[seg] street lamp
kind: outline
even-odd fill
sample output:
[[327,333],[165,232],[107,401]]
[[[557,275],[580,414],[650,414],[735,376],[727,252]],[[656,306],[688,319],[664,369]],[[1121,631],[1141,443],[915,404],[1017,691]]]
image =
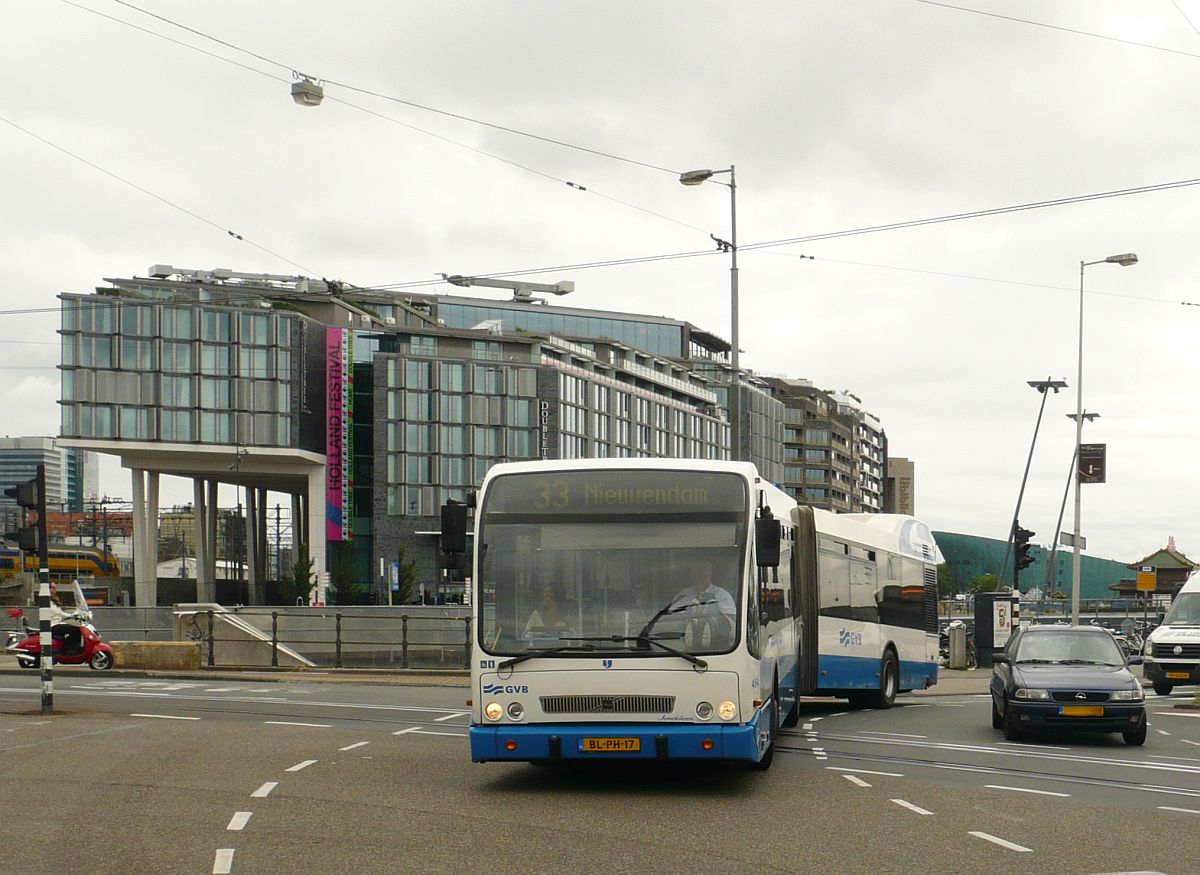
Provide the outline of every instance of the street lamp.
[[714,181],[729,188],[731,201],[731,222],[730,241],[724,241],[710,234],[720,250],[731,253],[730,280],[732,371],[729,389],[730,394],[729,407],[731,422],[731,459],[738,460],[742,459],[741,436],[741,422],[739,350],[738,286],[736,212],[736,187],[735,168],[732,164],[727,170],[700,169],[682,173],[679,178],[681,184],[691,186],[703,184],[717,174],[729,173],[729,183]]
[[[1029,453],[1020,488],[1004,556],[998,577],[998,585],[1002,580],[1018,526],[1020,509],[1046,401],[1050,390],[1056,394],[1068,385],[1065,380],[1057,380],[1049,377],[1044,380],[1027,381],[1028,385],[1038,391],[1042,396]],[[1013,581],[1013,590],[1019,593],[1019,573],[1018,562],[1014,560]]]
[[1103,263],[1117,264],[1123,267],[1137,264],[1138,258],[1133,252],[1109,256],[1098,261],[1080,261],[1080,283],[1077,394],[1075,457],[1074,529],[1073,537],[1072,596],[1072,624],[1079,625],[1080,618],[1081,544],[1080,540],[1081,484],[1079,473],[1079,466],[1081,459],[1082,426],[1085,419],[1082,400],[1083,347],[1084,281],[1084,273],[1087,266]]

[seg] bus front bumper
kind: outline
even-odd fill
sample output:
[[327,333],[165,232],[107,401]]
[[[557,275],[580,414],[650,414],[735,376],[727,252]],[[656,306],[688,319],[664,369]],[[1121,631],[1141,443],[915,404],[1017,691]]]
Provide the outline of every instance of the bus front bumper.
[[552,761],[665,760],[686,759],[758,761],[763,756],[759,730],[769,728],[769,709],[760,709],[749,724],[643,724],[601,723],[470,726],[471,759],[475,762],[502,761]]

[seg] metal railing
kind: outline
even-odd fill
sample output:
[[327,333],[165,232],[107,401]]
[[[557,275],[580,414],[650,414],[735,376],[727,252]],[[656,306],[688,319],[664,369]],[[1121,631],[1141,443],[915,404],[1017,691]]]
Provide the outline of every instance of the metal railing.
[[191,613],[180,625],[179,638],[195,640],[201,644],[202,663],[211,667],[249,666],[347,668],[393,670],[469,670],[472,641],[470,615],[466,612],[421,612],[415,605],[401,609],[241,608],[229,611],[207,610]]

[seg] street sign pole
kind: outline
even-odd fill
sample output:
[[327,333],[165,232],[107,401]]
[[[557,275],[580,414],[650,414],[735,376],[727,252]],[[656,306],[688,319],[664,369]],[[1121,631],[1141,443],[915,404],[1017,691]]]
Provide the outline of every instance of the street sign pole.
[[39,591],[38,595],[41,683],[41,715],[53,715],[53,648],[50,603],[50,584],[47,527],[45,465],[38,465],[36,471],[38,515]]
[[1136,584],[1137,591],[1142,594],[1143,604],[1143,629],[1148,623],[1148,605],[1151,594],[1156,591],[1157,575],[1157,568],[1153,566],[1139,566],[1137,571]]

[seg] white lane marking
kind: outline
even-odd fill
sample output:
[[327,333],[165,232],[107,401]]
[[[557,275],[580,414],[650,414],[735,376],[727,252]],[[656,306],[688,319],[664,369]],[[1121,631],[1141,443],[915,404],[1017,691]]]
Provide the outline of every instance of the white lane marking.
[[265,782],[255,791],[251,795],[252,798],[266,798],[278,784],[280,782]]
[[808,730],[812,730],[812,724],[813,723],[809,722],[808,723],[804,723],[801,728],[806,731]]
[[1184,743],[1189,744],[1196,746],[1200,746],[1200,742],[1193,741],[1185,739],[1181,739]]
[[233,692],[237,691],[237,688],[210,688],[203,691],[209,693],[216,693]]
[[1016,844],[980,831],[969,831],[969,835],[991,842],[1011,850],[1019,852],[1032,852],[1032,849]]
[[900,733],[873,731],[860,731],[859,735],[877,735],[891,737],[911,738],[922,739],[929,738],[925,735],[921,735]]
[[927,810],[901,799],[891,799],[892,802],[898,805],[921,815],[925,815],[932,816],[933,812]]
[[1157,732],[1157,733],[1164,736],[1170,736],[1171,733],[1168,732],[1160,729],[1155,731]]
[[935,707],[952,708],[961,708],[968,707],[964,704],[945,703],[935,703]]
[[306,760],[284,770],[287,772],[297,772],[318,762],[317,760]]
[[1070,747],[1046,745],[1039,745],[1022,742],[997,742],[998,746],[1005,747],[1005,746],[1019,749],[1032,748],[1048,750],[1054,750],[1071,751]]
[[309,723],[305,722],[279,721],[264,721],[264,724],[273,725],[321,728],[332,728],[332,724]]
[[824,718],[819,716],[817,717],[810,718],[812,722],[816,722],[821,720]]
[[467,737],[467,733],[441,732],[440,731],[428,730],[418,727],[415,731],[416,734],[432,735],[450,737]]
[[1188,757],[1178,757],[1162,755],[1151,755],[1150,759],[1180,760],[1186,762],[1200,762],[1200,759]]
[[392,735],[401,735],[415,732],[419,731],[420,727],[418,726],[415,726],[393,732]]
[[128,716],[134,717],[160,719],[194,721],[202,720],[200,717],[188,716],[165,715],[161,714],[136,713],[132,713]]
[[1200,814],[1200,810],[1166,806],[1158,806],[1159,810],[1163,810],[1183,813]]
[[436,718],[435,717],[435,722],[440,722],[464,716],[469,716],[470,712],[455,712]]
[[829,715],[832,719],[832,717],[836,717],[847,716],[849,712],[840,712]]
[[1027,788],[1003,785],[985,785],[985,788],[1005,790],[1032,794],[1043,795],[1065,798],[1069,798],[1071,794]]
[[243,830],[252,815],[252,812],[242,811],[234,813],[227,827],[227,831],[239,831]]
[[833,767],[831,766],[826,769],[845,773],[868,774],[881,776],[902,777],[905,775],[899,773],[895,773],[854,768],[840,767]]
[[1158,712],[1153,712],[1157,715],[1170,716],[1193,718],[1200,718],[1200,713],[1194,713],[1171,711],[1160,711]]
[[340,748],[339,747],[339,751],[349,751],[369,744],[369,741],[363,741]]
[[852,774],[843,774],[842,777],[859,787],[871,787],[872,785]]
[[231,873],[234,854],[235,850],[231,848],[225,848],[223,849],[217,849],[212,870],[213,875],[228,875]]

